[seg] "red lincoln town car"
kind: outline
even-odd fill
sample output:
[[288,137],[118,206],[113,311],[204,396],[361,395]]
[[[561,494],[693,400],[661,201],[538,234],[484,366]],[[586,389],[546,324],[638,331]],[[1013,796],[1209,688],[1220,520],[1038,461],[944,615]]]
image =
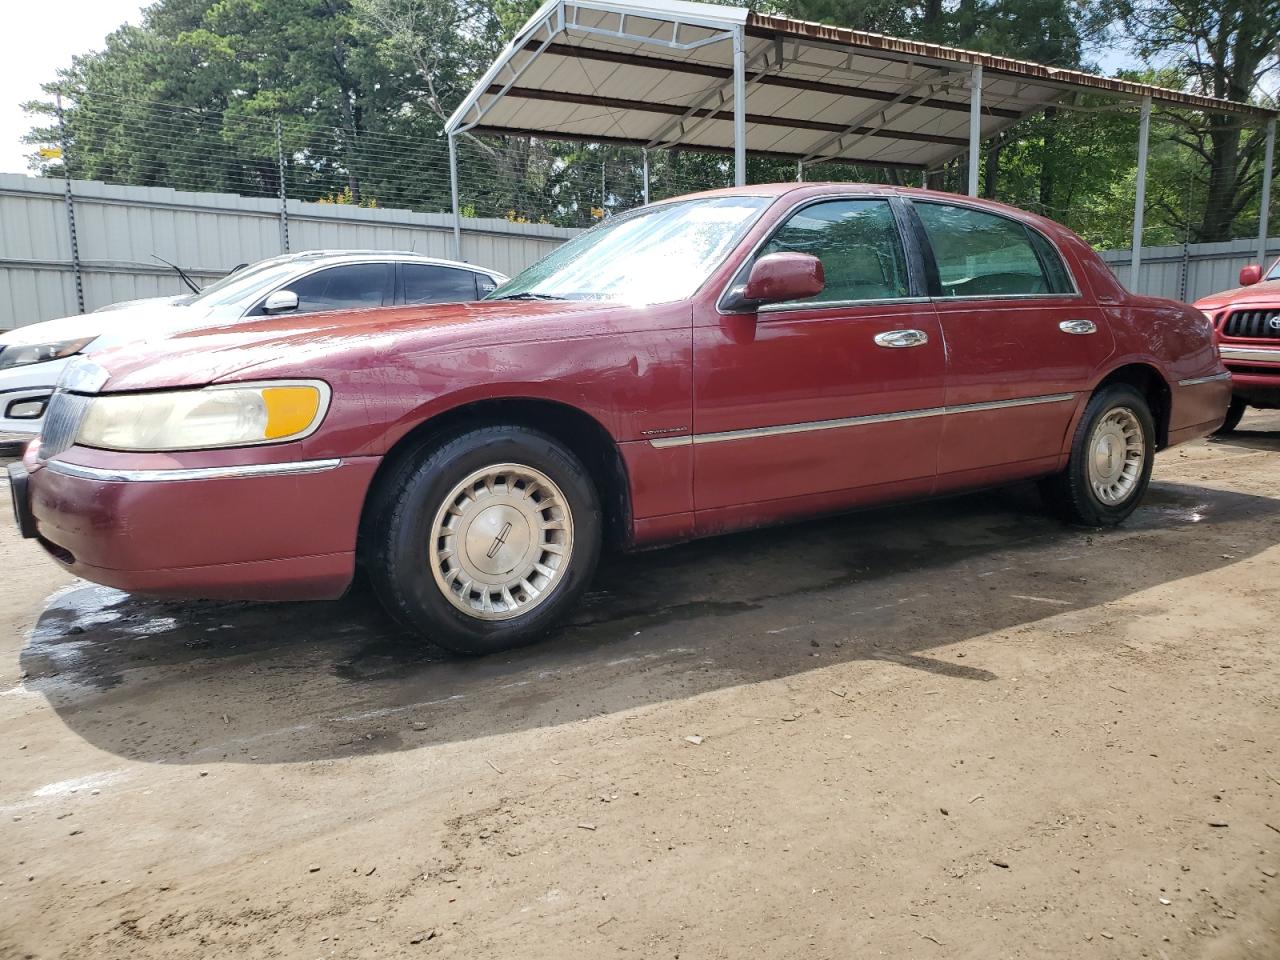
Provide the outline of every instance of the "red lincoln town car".
[[999,204],[920,190],[841,184],[782,184],[713,192],[655,204],[613,218],[572,240],[478,303],[274,317],[104,352],[72,364],[52,400],[43,435],[11,469],[18,523],[70,572],[126,590],[170,596],[259,599],[333,598],[345,592],[359,564],[392,614],[419,634],[456,651],[481,654],[524,643],[546,631],[584,591],[603,546],[640,547],[891,501],[932,496],[1034,478],[1065,519],[1087,525],[1116,525],[1134,510],[1148,485],[1154,451],[1209,434],[1222,424],[1232,388],[1206,316],[1189,305],[1127,293],[1086,243],[1060,225]]
[[1231,432],[1237,427],[1248,406],[1273,409],[1280,408],[1280,260],[1276,260],[1264,277],[1262,266],[1251,264],[1242,268],[1239,275],[1240,287],[1207,296],[1195,304],[1212,319],[1218,336],[1221,354],[1232,375],[1233,395],[1222,431]]

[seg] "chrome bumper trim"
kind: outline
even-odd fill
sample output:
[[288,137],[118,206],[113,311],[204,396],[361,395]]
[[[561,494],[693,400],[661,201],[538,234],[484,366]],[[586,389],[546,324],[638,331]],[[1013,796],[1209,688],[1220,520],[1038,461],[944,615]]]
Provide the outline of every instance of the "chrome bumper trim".
[[1180,380],[1178,384],[1181,387],[1191,386],[1231,379],[1231,373],[1228,371],[1209,376]]
[[1220,354],[1224,360],[1233,360],[1275,362],[1280,363],[1280,347],[1272,348],[1249,348],[1225,346],[1219,346]]
[[59,474],[78,478],[109,482],[159,482],[242,478],[268,476],[283,476],[321,472],[337,468],[343,461],[336,459],[194,468],[171,468],[147,470],[127,470],[91,467],[55,460],[44,461],[43,467]]
[[658,449],[783,435],[957,414],[986,411],[1039,404],[1064,402],[1074,400],[1076,393],[1058,394],[970,404],[929,408],[872,415],[753,428],[723,432],[651,439],[649,444]]

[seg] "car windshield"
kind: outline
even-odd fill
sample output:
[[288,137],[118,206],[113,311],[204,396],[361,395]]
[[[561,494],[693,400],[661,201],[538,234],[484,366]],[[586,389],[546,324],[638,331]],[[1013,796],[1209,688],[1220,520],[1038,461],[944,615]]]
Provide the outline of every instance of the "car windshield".
[[1269,280],[1275,280],[1280,279],[1280,258],[1273,265],[1271,269],[1264,279]]
[[200,294],[191,297],[185,301],[188,306],[219,306],[237,302],[247,298],[254,298],[258,292],[271,287],[297,272],[298,264],[293,257],[263,260],[234,272],[203,288]]
[[666,203],[641,209],[609,220],[570,241],[487,296],[489,300],[516,299],[610,300],[638,305],[678,301],[690,297],[712,273],[771,200],[765,197],[727,196]]

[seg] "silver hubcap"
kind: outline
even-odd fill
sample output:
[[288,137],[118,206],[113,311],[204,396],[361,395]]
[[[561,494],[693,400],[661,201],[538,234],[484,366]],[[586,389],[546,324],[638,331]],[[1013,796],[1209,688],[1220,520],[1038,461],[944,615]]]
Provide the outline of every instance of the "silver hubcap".
[[438,511],[432,527],[430,556],[434,578],[441,591],[456,608],[472,617],[484,620],[507,620],[527,612],[550,596],[567,570],[573,549],[573,519],[562,491],[544,473],[527,466],[505,462],[477,470],[453,488]]
[[1141,423],[1135,413],[1127,407],[1118,407],[1109,411],[1095,426],[1090,442],[1089,479],[1093,492],[1101,502],[1110,505],[1120,504],[1127,500],[1137,488],[1144,464],[1146,445]]

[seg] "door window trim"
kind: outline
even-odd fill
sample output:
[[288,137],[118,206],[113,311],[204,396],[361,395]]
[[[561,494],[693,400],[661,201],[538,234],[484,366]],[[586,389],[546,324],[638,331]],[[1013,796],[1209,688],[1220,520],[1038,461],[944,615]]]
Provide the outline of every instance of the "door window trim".
[[[379,265],[391,266],[393,270],[390,294],[391,304],[387,303],[389,291],[384,287],[383,302],[377,307],[395,306],[395,285],[398,278],[397,261],[386,259],[371,259],[318,265],[305,273],[296,275],[265,294],[242,313],[242,317],[255,316],[254,312],[262,306],[270,295],[281,290],[288,290],[290,285],[325,270],[349,266]],[[345,309],[368,309],[370,308],[335,307],[330,310],[312,311],[316,313],[335,312]],[[294,315],[298,311],[289,311]]]
[[[1077,299],[1083,298],[1080,286],[1068,261],[1056,241],[1042,230],[1010,215],[971,204],[946,199],[903,197],[912,218],[926,263],[931,291],[930,298],[938,302],[969,302],[983,300],[1022,300]],[[928,233],[915,208],[916,204],[929,204],[959,208],[1004,219],[1040,236],[1056,254],[1072,287],[1072,292],[1052,293],[996,294],[945,296],[941,294],[941,282],[936,259]],[[1048,282],[1048,273],[1034,244],[1028,240],[1028,244]]]
[[[752,246],[723,288],[716,302],[716,310],[723,316],[758,314],[807,312],[855,306],[929,302],[930,298],[927,279],[927,263],[912,231],[899,195],[891,193],[866,194],[849,192],[834,192],[814,196],[789,208],[772,228]],[[731,289],[746,281],[741,276],[755,261],[763,247],[775,238],[793,216],[802,210],[819,203],[858,200],[882,201],[889,204],[898,232],[906,265],[910,295],[902,297],[813,302],[805,301],[790,301],[751,308],[728,309],[723,305]]]

